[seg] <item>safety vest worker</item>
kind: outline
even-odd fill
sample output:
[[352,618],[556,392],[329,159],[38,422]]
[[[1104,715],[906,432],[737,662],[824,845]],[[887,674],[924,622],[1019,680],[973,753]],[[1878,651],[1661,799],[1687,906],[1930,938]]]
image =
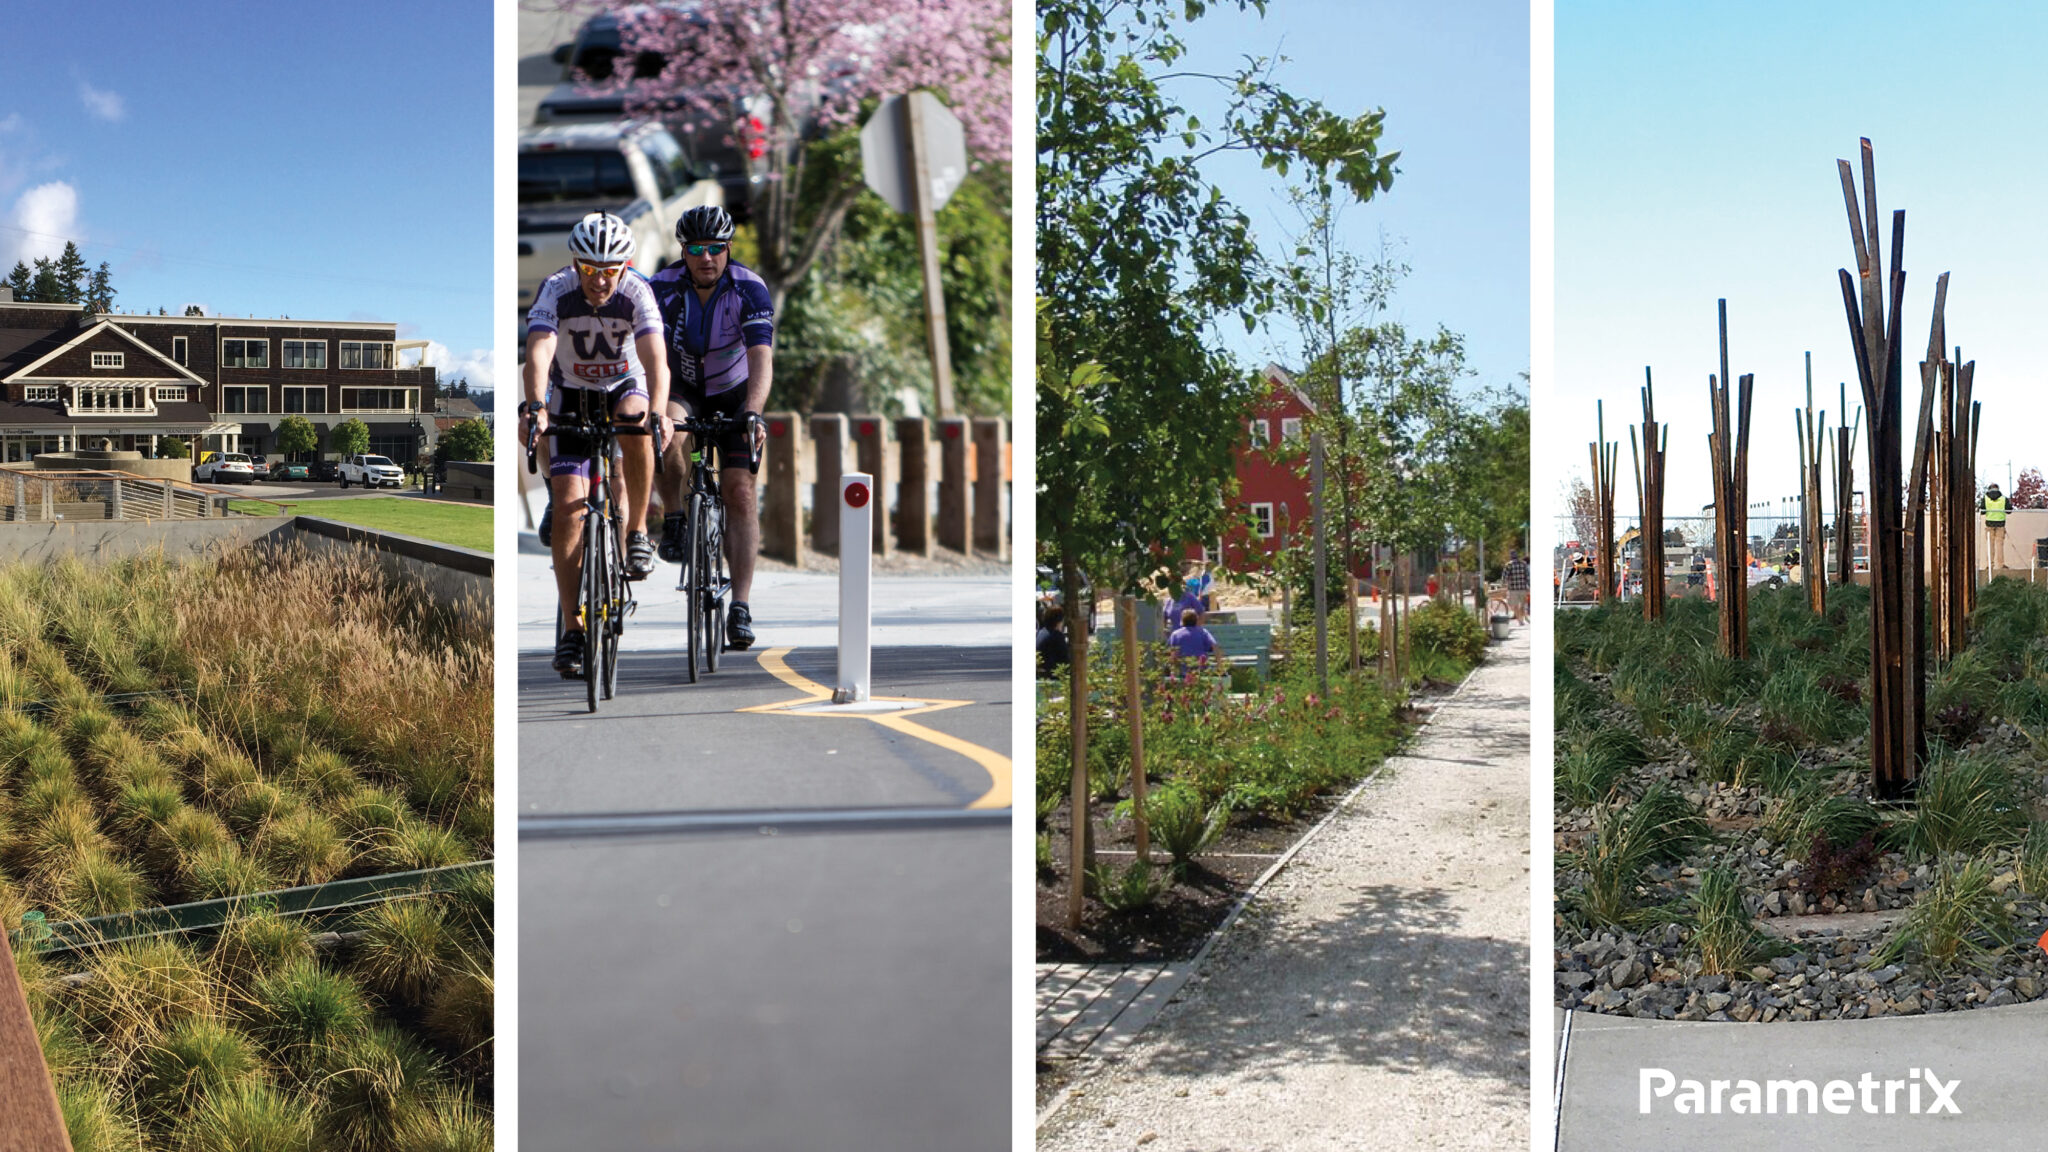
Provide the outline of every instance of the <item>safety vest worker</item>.
[[1996,484],[1988,486],[1982,506],[1986,530],[1985,568],[1993,573],[2005,567],[2004,542],[2009,503]]
[[1991,486],[1984,500],[1984,514],[1987,524],[2003,525],[2007,518],[2009,501],[1999,495],[1998,486]]

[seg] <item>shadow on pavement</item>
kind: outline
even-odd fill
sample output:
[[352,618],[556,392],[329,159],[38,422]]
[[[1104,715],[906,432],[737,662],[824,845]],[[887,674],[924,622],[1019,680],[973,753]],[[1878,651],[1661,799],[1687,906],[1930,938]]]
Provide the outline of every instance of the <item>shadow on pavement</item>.
[[1412,1071],[1444,1069],[1487,1083],[1487,1090],[1520,1101],[1528,1088],[1527,949],[1520,941],[1455,934],[1457,914],[1446,906],[1451,894],[1437,889],[1406,889],[1383,885],[1364,888],[1340,914],[1313,927],[1241,921],[1223,963],[1212,962],[1211,986],[1182,1006],[1182,1014],[1164,1029],[1154,1068],[1181,1075],[1257,1074],[1300,1064],[1339,1062]]

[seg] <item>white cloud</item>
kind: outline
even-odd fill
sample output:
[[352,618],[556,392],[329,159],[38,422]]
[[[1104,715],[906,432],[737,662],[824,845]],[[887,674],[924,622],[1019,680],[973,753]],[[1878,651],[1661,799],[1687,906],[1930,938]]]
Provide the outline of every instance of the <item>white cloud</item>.
[[443,384],[450,384],[459,379],[466,379],[472,390],[494,388],[496,352],[492,349],[475,349],[465,356],[455,355],[447,346],[436,341],[429,341],[421,360],[422,365],[436,367]]
[[98,89],[81,79],[79,83],[79,95],[88,112],[96,118],[111,122],[119,122],[125,118],[125,102],[118,93]]
[[61,254],[66,240],[77,237],[78,198],[76,191],[69,183],[58,181],[38,185],[27,190],[17,199],[12,215],[12,223],[20,232],[0,234],[0,243],[11,249],[0,248],[7,269],[17,261],[33,262],[40,257],[55,258]]
[[10,133],[19,129],[23,124],[20,114],[16,111],[0,119],[0,133]]

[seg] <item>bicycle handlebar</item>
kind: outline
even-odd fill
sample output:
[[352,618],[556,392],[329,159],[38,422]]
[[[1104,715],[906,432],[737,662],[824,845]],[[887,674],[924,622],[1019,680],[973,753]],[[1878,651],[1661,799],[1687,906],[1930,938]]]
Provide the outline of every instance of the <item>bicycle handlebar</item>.
[[[743,427],[750,428],[756,425],[765,425],[763,418],[757,413],[747,412],[737,416],[715,415],[708,417],[691,417],[670,421],[676,431],[707,437],[716,437]],[[749,474],[758,474],[760,463],[760,453],[750,453]]]
[[[591,435],[606,433],[613,435],[640,435],[655,436],[656,472],[660,472],[661,443],[657,428],[641,425],[623,425],[601,421],[593,422],[580,419],[565,414],[551,420],[547,433],[551,435],[567,432]],[[529,425],[526,446],[526,460],[529,473],[537,473],[537,439],[541,430],[535,422]]]

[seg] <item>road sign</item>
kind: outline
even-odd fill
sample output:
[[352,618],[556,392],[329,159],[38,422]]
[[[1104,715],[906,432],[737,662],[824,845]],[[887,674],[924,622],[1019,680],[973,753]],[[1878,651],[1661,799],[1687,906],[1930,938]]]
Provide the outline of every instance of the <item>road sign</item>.
[[[914,213],[912,160],[908,122],[914,111],[920,127],[918,138],[926,171],[925,183],[932,211],[940,210],[968,174],[963,129],[955,115],[932,93],[920,90],[905,96],[891,96],[883,102],[860,130],[865,183],[900,213]],[[904,106],[911,100],[917,104],[915,110]]]

